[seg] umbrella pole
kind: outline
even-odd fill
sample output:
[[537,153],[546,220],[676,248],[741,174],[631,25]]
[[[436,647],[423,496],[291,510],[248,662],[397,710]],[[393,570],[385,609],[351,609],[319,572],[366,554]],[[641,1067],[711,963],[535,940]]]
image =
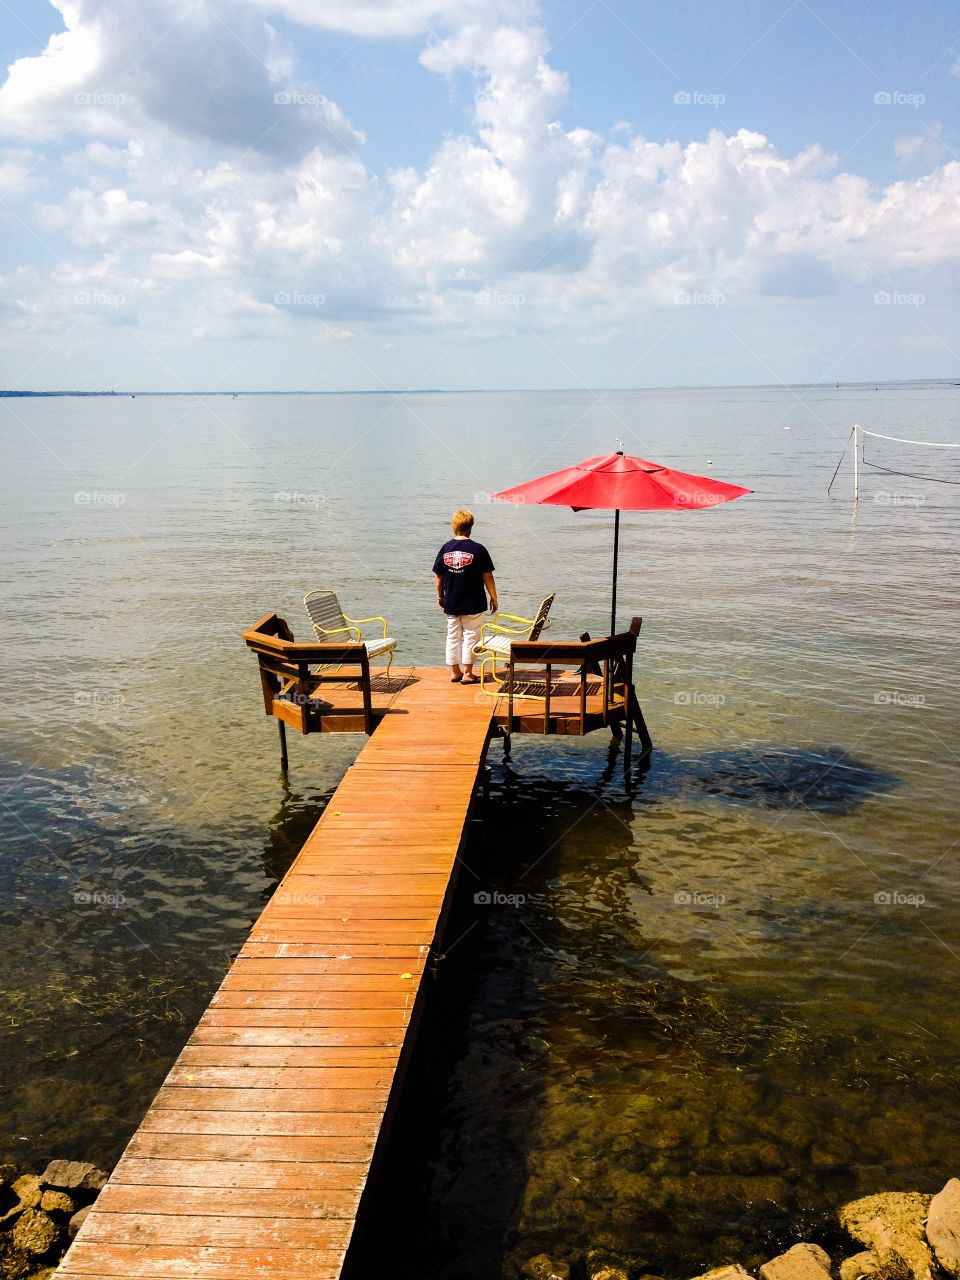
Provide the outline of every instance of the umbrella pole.
[[620,510],[615,509],[615,525],[613,559],[612,588],[610,633],[611,637],[616,634],[616,617],[617,595],[618,565]]

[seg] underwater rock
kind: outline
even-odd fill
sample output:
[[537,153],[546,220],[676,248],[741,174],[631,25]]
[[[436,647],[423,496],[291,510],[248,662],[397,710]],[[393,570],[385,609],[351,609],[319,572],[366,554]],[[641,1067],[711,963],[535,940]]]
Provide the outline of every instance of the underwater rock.
[[820,1247],[812,1244],[800,1243],[760,1267],[759,1272],[761,1280],[829,1280],[831,1268],[829,1255]]
[[48,1253],[56,1242],[60,1234],[60,1229],[47,1214],[36,1208],[29,1208],[20,1216],[12,1230],[11,1239],[14,1248],[29,1256],[41,1257]]
[[68,1195],[62,1191],[49,1189],[42,1192],[40,1207],[44,1212],[53,1213],[71,1214],[75,1212],[78,1204]]
[[45,1187],[69,1191],[76,1190],[98,1192],[107,1184],[107,1175],[91,1164],[81,1162],[58,1159],[50,1162],[40,1179]]
[[533,1257],[521,1266],[521,1274],[525,1280],[569,1280],[569,1268],[567,1264],[562,1262],[555,1262],[546,1254],[540,1254]]
[[754,1280],[749,1272],[737,1264],[733,1264],[713,1269],[694,1278],[694,1280]]
[[880,1265],[878,1256],[871,1250],[867,1250],[845,1259],[840,1263],[839,1272],[840,1280],[860,1280],[865,1277],[871,1277],[876,1272]]
[[[620,1265],[620,1259],[617,1254],[607,1248],[592,1248],[586,1254],[584,1260],[584,1270],[587,1280],[629,1280],[627,1269]],[[659,1277],[647,1276],[640,1280],[659,1280]]]
[[67,1226],[68,1234],[71,1240],[75,1238],[90,1212],[93,1205],[87,1205],[82,1208],[71,1217]]
[[882,1266],[886,1267],[900,1260],[916,1280],[932,1280],[933,1256],[926,1242],[923,1226],[932,1197],[911,1192],[903,1193],[894,1192],[868,1196],[842,1206],[838,1215],[841,1224],[852,1237],[875,1251]]
[[960,1179],[951,1178],[940,1192],[933,1196],[929,1206],[926,1228],[926,1237],[941,1267],[951,1275],[960,1277]]

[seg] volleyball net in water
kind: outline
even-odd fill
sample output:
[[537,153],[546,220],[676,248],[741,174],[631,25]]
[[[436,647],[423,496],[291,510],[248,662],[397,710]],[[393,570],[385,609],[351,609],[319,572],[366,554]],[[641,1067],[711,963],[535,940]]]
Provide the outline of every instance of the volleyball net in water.
[[939,442],[900,437],[874,432],[855,425],[828,486],[827,493],[831,492],[845,456],[853,444],[854,498],[858,496],[861,473],[902,477],[942,484],[960,485],[960,442]]

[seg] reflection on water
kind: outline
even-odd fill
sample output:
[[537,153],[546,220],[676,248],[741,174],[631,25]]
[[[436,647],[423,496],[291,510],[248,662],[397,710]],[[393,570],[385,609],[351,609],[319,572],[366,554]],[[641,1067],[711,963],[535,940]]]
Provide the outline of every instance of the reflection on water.
[[[388,1183],[379,1210],[425,1224],[407,1259],[389,1259],[411,1277],[508,1279],[525,1253],[610,1247],[638,1266],[678,1276],[813,1230],[844,1195],[903,1187],[934,1189],[956,1170],[958,1027],[953,1004],[960,944],[955,859],[957,617],[950,575],[957,528],[954,492],[884,477],[884,502],[826,500],[825,488],[854,417],[892,435],[954,439],[956,388],[910,387],[433,396],[45,401],[0,403],[8,463],[1,513],[7,626],[0,762],[0,901],[4,995],[0,1160],[76,1156],[109,1166],[118,1156],[225,968],[361,743],[357,737],[290,739],[291,773],[286,784],[241,630],[274,608],[307,635],[300,599],[309,588],[331,585],[352,614],[385,614],[400,642],[397,664],[443,657],[429,568],[453,507],[471,505],[496,562],[502,607],[522,615],[555,590],[553,635],[602,634],[608,608],[610,515],[486,505],[483,495],[625,440],[630,451],[749,485],[756,495],[711,511],[623,516],[621,550],[622,615],[643,614],[637,685],[658,750],[629,792],[603,733],[584,741],[516,741],[511,766],[494,753],[492,798],[473,834],[420,1071],[399,1153],[404,1176]],[[524,899],[513,906],[475,904],[480,887]],[[75,503],[77,493],[123,496],[123,501]]]

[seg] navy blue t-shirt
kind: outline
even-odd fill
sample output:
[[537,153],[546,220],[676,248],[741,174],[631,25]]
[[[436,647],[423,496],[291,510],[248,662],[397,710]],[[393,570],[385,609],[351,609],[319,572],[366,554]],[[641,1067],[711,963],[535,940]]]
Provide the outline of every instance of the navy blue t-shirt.
[[483,579],[483,574],[494,571],[493,562],[486,548],[481,544],[469,538],[453,538],[442,546],[434,562],[433,572],[442,577],[442,596],[444,612],[449,615],[456,616],[480,613],[486,611],[487,602]]

